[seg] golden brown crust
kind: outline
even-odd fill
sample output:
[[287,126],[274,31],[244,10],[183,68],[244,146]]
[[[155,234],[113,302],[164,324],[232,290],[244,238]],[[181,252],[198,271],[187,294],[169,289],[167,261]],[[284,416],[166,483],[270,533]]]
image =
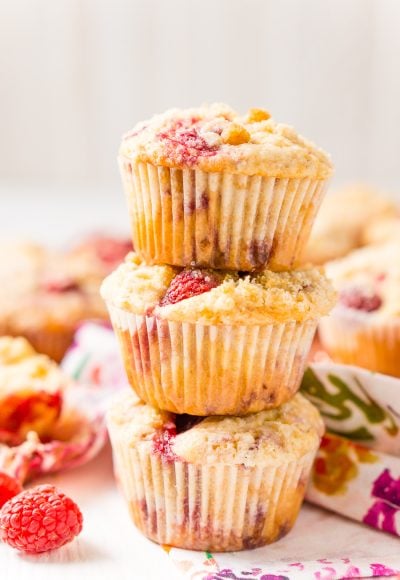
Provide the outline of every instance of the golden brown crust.
[[[277,465],[297,460],[316,448],[324,429],[322,420],[317,409],[301,395],[297,394],[288,402],[275,409],[268,410],[242,417],[228,417],[222,416],[208,417],[188,430],[178,434],[173,438],[172,451],[179,459],[195,464],[241,464],[250,466]],[[140,401],[132,391],[126,391],[115,400],[109,412],[108,421],[123,430],[126,443],[133,447],[143,445],[147,448],[153,446],[154,436],[167,425],[174,423],[174,417],[171,413],[160,411]]]
[[330,283],[319,269],[307,269],[276,273],[268,270],[252,275],[240,277],[236,272],[223,272],[223,283],[207,292],[170,305],[160,306],[159,302],[165,294],[170,282],[180,270],[169,266],[148,266],[133,253],[103,282],[101,292],[104,299],[114,306],[138,314],[143,314],[151,310],[157,316],[164,319],[183,322],[199,322],[203,324],[267,324],[272,322],[303,321],[319,317],[328,313],[335,303],[336,295]]
[[222,172],[283,178],[308,178],[326,180],[332,173],[332,166],[329,157],[314,145],[297,134],[294,129],[286,125],[276,123],[269,118],[269,113],[260,109],[251,109],[243,118],[227,105],[214,104],[186,110],[172,109],[147,121],[138,124],[134,129],[124,136],[120,149],[120,156],[127,159],[148,162],[161,166],[179,168],[190,167],[200,169],[206,172]]

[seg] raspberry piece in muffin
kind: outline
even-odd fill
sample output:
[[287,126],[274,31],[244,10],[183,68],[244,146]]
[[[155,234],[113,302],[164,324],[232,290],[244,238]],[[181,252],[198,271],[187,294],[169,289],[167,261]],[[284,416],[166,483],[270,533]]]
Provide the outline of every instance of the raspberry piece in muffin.
[[359,288],[355,287],[344,290],[340,293],[340,303],[348,308],[350,308],[367,312],[372,312],[379,309],[382,304],[382,300],[377,293],[364,291]]
[[171,416],[171,420],[164,424],[161,429],[157,431],[153,437],[153,453],[159,454],[164,462],[180,460],[173,451],[173,444],[176,436],[189,430],[205,419],[202,417],[185,414]]
[[64,387],[68,384],[68,380],[59,369],[57,365],[44,355],[37,354],[27,341],[22,338],[1,337],[0,342],[0,441],[10,444],[17,444],[23,441],[28,431],[34,431],[42,438],[46,438],[61,413]]
[[205,270],[195,269],[197,270],[184,270],[177,275],[171,282],[165,295],[160,302],[160,306],[165,306],[170,304],[174,304],[183,300],[199,295],[212,289],[218,286],[220,282],[217,276]]
[[216,154],[217,150],[217,146],[208,143],[200,134],[194,125],[197,119],[188,119],[188,120],[173,122],[170,127],[158,134],[160,141],[165,143],[168,154],[171,159],[175,159],[177,163],[185,163],[190,166],[195,164],[199,157],[208,157]]
[[153,439],[153,445],[152,449],[153,453],[160,455],[164,461],[174,461],[176,458],[176,456],[172,449],[172,443],[177,434],[175,422],[171,421],[164,425],[161,429],[154,434]]

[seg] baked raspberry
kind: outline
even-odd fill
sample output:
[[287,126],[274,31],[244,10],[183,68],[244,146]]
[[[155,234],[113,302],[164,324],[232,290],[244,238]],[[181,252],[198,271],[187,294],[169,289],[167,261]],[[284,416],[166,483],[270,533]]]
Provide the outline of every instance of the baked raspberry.
[[16,478],[13,477],[2,471],[0,471],[0,508],[10,499],[18,494],[22,491],[22,487]]
[[163,460],[167,462],[174,461],[179,459],[173,450],[173,442],[177,434],[179,434],[189,430],[204,419],[203,417],[185,414],[181,414],[179,415],[175,415],[174,419],[164,425],[162,429],[157,432],[153,437],[153,447],[152,449],[153,453],[160,454]]
[[170,304],[174,304],[183,300],[209,291],[219,285],[220,283],[216,276],[204,270],[193,269],[195,270],[184,270],[177,275],[171,282],[164,297],[162,299],[160,303],[161,306],[165,306]]
[[185,122],[181,120],[174,123],[169,129],[158,134],[158,138],[165,143],[168,156],[179,164],[184,164],[191,165],[195,164],[199,157],[209,157],[216,154],[218,147],[215,145],[210,145],[199,133],[197,129],[194,125],[197,119],[192,119]]
[[372,312],[379,309],[382,304],[382,300],[378,294],[371,292],[372,293],[366,292],[359,288],[350,288],[341,292],[340,297],[340,303],[349,308],[350,308],[367,312]]
[[51,485],[41,485],[25,491],[14,497],[5,503],[0,513],[0,539],[17,549],[27,553],[39,553],[59,548],[70,541],[81,532],[83,519],[82,514],[78,506],[68,497]]
[[165,424],[153,437],[153,443],[152,452],[161,455],[162,459],[167,462],[171,462],[176,460],[177,458],[172,448],[174,438],[176,437],[176,424],[172,421]]

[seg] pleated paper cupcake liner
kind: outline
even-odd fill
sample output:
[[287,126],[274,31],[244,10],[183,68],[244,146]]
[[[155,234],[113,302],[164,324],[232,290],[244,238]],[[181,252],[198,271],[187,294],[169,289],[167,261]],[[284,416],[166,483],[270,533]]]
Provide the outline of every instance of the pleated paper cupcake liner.
[[319,334],[322,345],[336,362],[356,365],[371,370],[394,376],[400,376],[400,323],[393,320],[382,320],[381,324],[371,323],[365,319],[368,315],[361,313],[342,313],[342,311],[334,310],[329,317],[321,319],[319,330]]
[[225,551],[248,549],[274,542],[288,533],[294,524],[301,506],[316,449],[297,460],[275,466],[260,465],[253,467],[222,464],[197,465],[178,460],[167,462],[152,452],[151,442],[142,443],[134,447],[123,436],[118,425],[108,422],[113,449],[116,475],[125,496],[133,522],[147,537],[159,543],[187,549]]
[[166,263],[180,266],[195,265],[215,268],[250,271],[267,267],[278,269],[290,269],[299,261],[303,249],[309,237],[312,225],[325,191],[326,181],[307,179],[286,179],[225,173],[209,173],[192,169],[174,169],[143,162],[137,162],[121,157],[119,161],[124,187],[128,202],[135,250],[149,263]]
[[186,413],[194,415],[241,415],[279,406],[293,396],[299,388],[317,322],[313,319],[302,323],[293,322],[255,326],[206,325],[168,321],[152,316],[138,315],[110,306],[109,310],[115,332],[119,341],[126,372],[131,385],[142,400],[153,406],[176,413]]

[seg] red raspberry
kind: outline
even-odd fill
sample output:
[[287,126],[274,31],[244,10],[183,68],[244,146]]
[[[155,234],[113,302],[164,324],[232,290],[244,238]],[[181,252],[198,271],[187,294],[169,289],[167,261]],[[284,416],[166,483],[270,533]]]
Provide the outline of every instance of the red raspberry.
[[51,485],[41,485],[23,492],[8,501],[3,507],[0,513],[0,539],[17,549],[27,553],[39,553],[59,548],[70,541],[81,532],[83,518],[79,507],[70,499]]
[[204,417],[194,416],[186,414],[181,415],[177,415],[167,423],[163,425],[163,428],[156,432],[153,438],[153,444],[152,449],[153,453],[160,454],[164,462],[171,462],[179,459],[175,454],[173,447],[174,438],[179,434],[189,430],[202,421],[203,421]]
[[165,143],[168,156],[179,164],[183,163],[189,165],[195,164],[199,157],[209,157],[216,154],[218,147],[214,145],[210,145],[198,132],[197,128],[194,126],[198,119],[189,119],[174,122],[167,130],[158,134],[158,138]]
[[164,462],[171,462],[177,459],[172,447],[173,447],[173,442],[175,438],[177,433],[176,426],[173,421],[165,424],[153,437],[153,444],[152,449],[153,453],[160,455]]
[[18,494],[22,491],[22,487],[16,478],[13,477],[2,471],[0,471],[0,508],[10,499]]
[[379,309],[382,304],[382,300],[378,294],[374,293],[370,293],[364,292],[358,288],[350,288],[341,292],[340,297],[340,301],[345,307],[367,312],[371,312]]
[[209,291],[219,285],[218,279],[213,275],[204,270],[183,270],[172,280],[165,295],[162,299],[160,303],[161,306],[165,306],[170,304],[174,304],[183,300]]

